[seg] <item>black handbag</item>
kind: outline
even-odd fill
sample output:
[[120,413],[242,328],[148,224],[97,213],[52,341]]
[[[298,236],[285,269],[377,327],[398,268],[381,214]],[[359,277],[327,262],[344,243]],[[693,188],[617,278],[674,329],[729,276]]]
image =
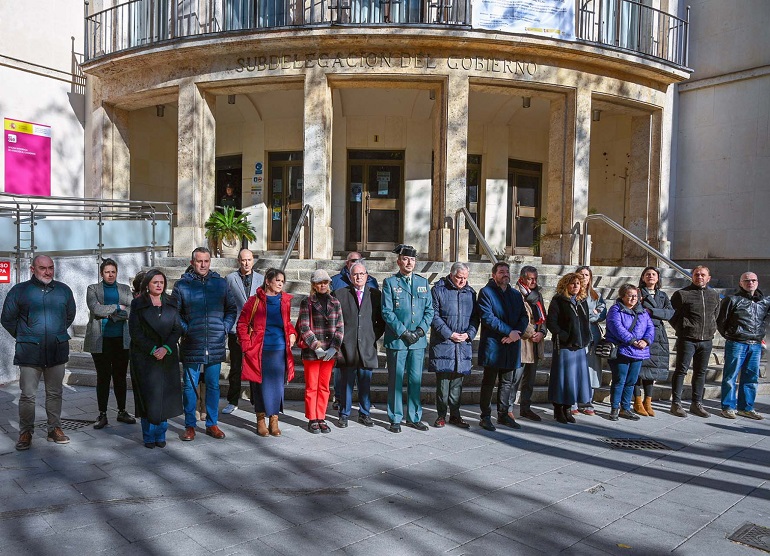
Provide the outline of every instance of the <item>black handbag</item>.
[[[593,351],[596,356],[607,359],[617,359],[619,346],[613,342],[605,338],[603,338],[596,343]],[[639,315],[638,311],[635,315],[628,332],[633,332]]]

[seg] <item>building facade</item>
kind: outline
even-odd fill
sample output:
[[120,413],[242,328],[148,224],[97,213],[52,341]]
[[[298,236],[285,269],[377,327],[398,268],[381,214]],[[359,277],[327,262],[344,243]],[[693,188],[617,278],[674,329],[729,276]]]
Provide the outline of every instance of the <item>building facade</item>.
[[[90,3],[86,37],[86,196],[177,202],[174,251],[181,256],[204,242],[204,222],[230,183],[258,231],[254,250],[284,250],[303,206],[312,207],[312,256],[323,259],[343,250],[384,251],[404,241],[432,259],[447,260],[477,251],[477,239],[457,220],[460,209],[467,208],[495,253],[540,254],[547,263],[576,264],[579,254],[575,225],[591,212],[602,212],[664,252],[669,252],[669,189],[675,84],[686,79],[686,15],[677,1],[631,2],[624,0],[550,3],[562,16],[563,29],[516,28],[516,15],[505,26],[488,14],[491,4],[440,2],[254,2],[250,0],[142,0],[116,5],[106,1]],[[592,227],[594,263],[638,264],[646,260],[642,253],[598,224]],[[533,3],[511,0],[516,10]]]

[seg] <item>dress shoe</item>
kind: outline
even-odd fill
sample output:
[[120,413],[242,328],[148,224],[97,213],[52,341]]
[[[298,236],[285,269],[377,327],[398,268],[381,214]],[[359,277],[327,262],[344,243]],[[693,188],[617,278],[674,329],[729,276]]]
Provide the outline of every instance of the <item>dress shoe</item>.
[[182,442],[183,441],[194,441],[196,432],[194,427],[186,427],[184,432],[181,437]]
[[105,427],[108,423],[108,421],[107,416],[105,412],[100,412],[99,416],[98,416],[96,421],[93,426],[94,429],[99,430]]
[[506,413],[507,414],[499,414],[497,420],[498,424],[507,426],[514,429],[521,429],[521,425],[517,423],[511,415]]
[[587,407],[582,410],[582,413],[587,416],[595,416],[596,414],[595,409],[591,407]]
[[429,429],[428,425],[420,421],[416,422],[413,422],[407,421],[405,425],[409,427],[420,431],[428,431]]
[[225,433],[216,425],[212,425],[214,426],[206,427],[206,434],[216,439],[225,439]]
[[144,446],[149,449],[154,449],[155,445],[156,445],[155,442],[146,442],[145,441]]
[[117,417],[117,420],[126,424],[136,424],[136,419],[125,410],[119,410]]
[[367,427],[372,427],[374,426],[374,422],[372,420],[369,415],[367,415],[359,414],[358,419],[358,423],[359,423]]
[[691,413],[699,417],[705,418],[709,418],[710,414],[706,411],[700,403],[692,403],[690,407],[690,413]]
[[348,426],[348,417],[344,416],[340,416],[337,422],[337,426],[340,428],[347,428]]
[[393,433],[400,433],[401,431],[401,425],[398,423],[391,423],[388,430]]
[[485,417],[482,417],[479,422],[479,426],[488,431],[494,431],[497,429],[496,428],[492,422],[490,415]]
[[32,432],[22,432],[20,435],[15,447],[17,451],[21,451],[28,450],[31,446],[32,436]]
[[48,433],[47,440],[53,442],[57,444],[68,444],[71,440],[65,435],[60,427],[56,427]]
[[622,418],[634,421],[636,421],[640,420],[640,418],[637,414],[630,410],[624,409],[620,409],[619,413],[619,417]]
[[168,443],[164,440],[165,441],[156,441],[154,445],[160,448],[165,448],[167,444]]
[[433,425],[435,428],[441,428],[445,427],[446,423],[446,422],[445,418],[441,417],[440,417],[435,420],[435,421]]
[[308,423],[308,431],[313,434],[317,434],[321,432],[320,430],[320,426],[318,422],[314,420],[313,420]]
[[536,422],[540,422],[541,418],[538,414],[534,412],[529,408],[525,409],[520,409],[520,417],[528,419]]
[[320,427],[320,432],[325,434],[331,432],[331,430],[327,423],[323,420],[322,420],[318,423],[319,429]]
[[470,429],[470,424],[463,420],[462,417],[450,417],[450,418],[448,422],[449,424],[463,429]]
[[268,430],[271,436],[278,437],[282,434],[278,424],[279,420],[278,415],[273,415],[269,417]]
[[674,403],[673,402],[670,409],[670,413],[675,416],[684,418],[688,416],[680,404]]

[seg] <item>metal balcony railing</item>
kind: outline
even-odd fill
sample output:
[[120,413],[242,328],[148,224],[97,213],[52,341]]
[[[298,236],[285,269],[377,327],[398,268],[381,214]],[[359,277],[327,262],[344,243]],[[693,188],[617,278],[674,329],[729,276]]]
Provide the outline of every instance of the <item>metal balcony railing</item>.
[[595,43],[649,56],[666,61],[681,67],[688,67],[689,27],[689,5],[686,9],[686,16],[684,20],[678,17],[634,0],[581,0],[577,16],[576,39],[591,43]]
[[[85,42],[86,60],[93,60],[101,57],[186,37],[197,37],[221,33],[232,33],[327,25],[368,26],[388,25],[448,28],[469,28],[471,24],[472,0],[130,0],[93,14],[88,14],[88,1],[85,2]],[[576,40],[639,53],[683,67],[687,66],[689,14],[685,20],[633,0],[579,0],[576,16]]]

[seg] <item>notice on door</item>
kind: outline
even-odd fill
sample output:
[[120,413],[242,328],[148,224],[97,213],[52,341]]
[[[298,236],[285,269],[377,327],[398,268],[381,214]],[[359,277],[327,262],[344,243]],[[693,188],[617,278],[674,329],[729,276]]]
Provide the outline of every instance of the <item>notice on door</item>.
[[378,188],[378,195],[383,196],[387,196],[389,189],[389,184],[391,180],[391,172],[379,171],[376,173]]

